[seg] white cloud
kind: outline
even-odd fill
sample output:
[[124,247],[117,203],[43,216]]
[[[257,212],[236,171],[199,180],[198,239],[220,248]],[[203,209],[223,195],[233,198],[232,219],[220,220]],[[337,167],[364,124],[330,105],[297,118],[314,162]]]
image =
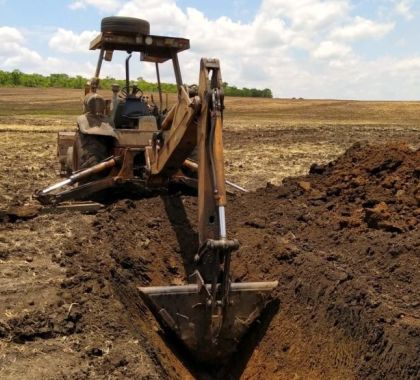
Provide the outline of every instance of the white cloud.
[[345,0],[296,0],[292,1],[288,0],[263,0],[261,8],[262,13],[270,17],[279,17],[288,19],[293,27],[300,29],[308,29],[312,30],[317,29],[321,29],[328,26],[336,20],[347,14],[350,8],[349,1]]
[[397,0],[395,6],[395,11],[399,14],[401,15],[408,20],[410,20],[414,17],[412,8],[414,1],[412,0]]
[[[118,15],[144,18],[150,22],[152,34],[174,35],[190,38],[191,42],[191,51],[180,54],[180,60],[184,67],[184,79],[188,82],[197,82],[199,60],[201,56],[220,57],[224,78],[231,83],[245,86],[245,76],[241,77],[241,73],[245,73],[248,83],[258,83],[260,87],[263,80],[268,78],[264,72],[261,61],[274,55],[288,56],[287,48],[288,44],[303,44],[296,34],[288,28],[283,20],[278,18],[264,18],[260,11],[252,22],[246,23],[235,22],[226,16],[215,19],[210,19],[202,12],[193,8],[188,8],[185,12],[179,8],[174,0],[133,0],[126,3],[118,13]],[[163,79],[173,81],[172,75]]]
[[89,44],[93,38],[97,36],[99,32],[95,31],[84,31],[79,34],[77,34],[70,30],[59,28],[52,36],[49,41],[49,45],[51,48],[63,53],[88,52]]
[[86,8],[90,6],[98,9],[101,11],[107,12],[111,12],[115,11],[119,8],[121,4],[119,0],[76,0],[69,4],[69,8],[73,10],[85,9]]
[[349,46],[339,43],[332,41],[322,41],[317,48],[313,50],[312,55],[314,58],[328,60],[336,58],[344,57],[350,54],[352,50]]
[[4,61],[4,65],[7,67],[17,67],[21,65],[22,63],[27,62],[37,63],[42,61],[42,58],[39,53],[36,52],[25,47],[20,47],[18,52],[16,54],[8,56]]
[[195,53],[206,54],[226,54],[230,55],[241,54],[247,47],[252,48],[251,42],[252,34],[252,27],[248,24],[242,24],[235,22],[225,16],[215,20],[209,20],[202,12],[188,7],[186,17],[187,17],[186,24],[181,26],[180,35],[184,35],[191,39],[191,45]]
[[382,57],[374,60],[358,59],[341,60],[341,65],[337,66],[329,65],[313,79],[313,84],[310,90],[322,98],[330,97],[334,90],[334,97],[353,99],[386,99],[390,100],[415,99],[419,99],[417,82],[418,84],[420,80],[420,56],[409,59],[403,59],[401,60],[390,57]]
[[413,58],[407,58],[399,60],[395,65],[395,68],[399,70],[405,70],[403,71],[412,70],[417,70],[417,72],[420,68],[420,57],[415,57]]
[[336,28],[331,31],[330,37],[334,39],[341,39],[350,41],[367,38],[378,38],[382,37],[394,29],[395,23],[391,22],[387,23],[377,23],[365,18],[358,16],[356,16],[351,24]]
[[[211,18],[195,8],[182,9],[175,0],[130,0],[124,1],[76,0],[71,3],[72,9],[81,9],[89,6],[104,10],[103,4],[118,15],[143,18],[150,22],[152,34],[172,35],[189,38],[191,42],[191,50],[181,53],[179,57],[185,83],[194,83],[198,81],[199,61],[202,56],[220,58],[223,80],[239,87],[271,88],[276,96],[315,98],[330,97],[349,98],[410,98],[419,91],[415,84],[420,82],[420,57],[411,57],[398,60],[390,56],[371,58],[364,52],[358,53],[357,41],[363,39],[374,44],[376,39],[391,33],[399,24],[366,18],[356,15],[351,0],[262,0],[260,7],[250,22],[238,22],[227,17]],[[16,68],[43,73],[64,71],[69,74],[89,76],[93,74],[97,56],[96,52],[81,58],[80,52],[88,52],[89,41],[98,33],[89,30],[80,33],[64,29],[55,30],[49,38],[49,47],[54,50],[56,58],[44,58],[24,41],[27,34],[14,28],[2,27],[0,31],[0,67],[8,69]],[[101,76],[110,75],[121,79],[124,75],[124,53],[114,55],[113,63],[104,63]],[[143,63],[139,65],[138,58],[131,60],[131,73],[133,78],[140,76],[155,81],[154,65]],[[174,81],[171,63],[167,63],[162,66],[161,74],[164,81]],[[412,14],[411,1],[385,0],[393,7],[401,3],[408,4],[408,9]]]
[[1,69],[8,70],[18,69],[27,72],[34,72],[44,74],[48,74],[52,72],[73,71],[73,73],[77,73],[81,65],[73,62],[66,62],[54,57],[43,57],[36,51],[25,46],[26,40],[21,30],[14,28],[5,26],[0,28],[0,39],[2,42],[0,45],[0,55]]
[[84,2],[82,1],[76,1],[72,3],[69,6],[70,9],[73,10],[77,10],[86,8],[86,6]]
[[0,39],[2,42],[0,46],[0,59],[3,63],[3,66],[16,68],[19,64],[25,61],[30,61],[34,62],[37,61],[42,60],[41,56],[36,52],[27,48],[28,47],[23,46],[25,40],[21,31],[15,28],[5,26],[0,28]]
[[0,38],[2,42],[2,44],[5,43],[14,43],[19,44],[23,42],[24,38],[22,34],[18,29],[10,27],[4,26],[5,27],[0,27]]
[[[374,71],[369,61],[357,56],[353,42],[359,39],[375,39],[391,32],[394,27],[394,23],[383,23],[356,16],[351,16],[351,0],[263,0],[252,21],[246,23],[234,21],[227,17],[211,19],[202,12],[194,8],[181,9],[175,0],[130,0],[123,3],[116,13],[121,16],[137,17],[148,20],[151,25],[151,33],[186,37],[191,40],[191,50],[180,54],[180,58],[184,79],[188,83],[197,82],[199,61],[201,56],[217,57],[221,60],[223,80],[241,87],[270,87],[277,96],[331,97],[334,93],[344,97],[360,93],[362,77],[365,81]],[[133,65],[133,76],[140,75],[148,79],[154,80],[154,68],[145,64],[137,75]],[[162,76],[164,81],[174,81],[171,65],[163,65]],[[110,75],[118,76],[116,66],[103,66]],[[347,82],[348,91],[345,95],[341,89],[341,84]],[[358,87],[348,84],[353,78]],[[120,77],[122,72],[121,66],[118,71]],[[300,52],[296,59],[296,51]]]
[[287,44],[291,44],[294,39],[296,34],[290,29],[286,25],[285,20],[274,18],[268,19],[259,13],[256,17],[250,29],[249,34],[253,34],[254,43],[258,46],[267,46],[269,47]]

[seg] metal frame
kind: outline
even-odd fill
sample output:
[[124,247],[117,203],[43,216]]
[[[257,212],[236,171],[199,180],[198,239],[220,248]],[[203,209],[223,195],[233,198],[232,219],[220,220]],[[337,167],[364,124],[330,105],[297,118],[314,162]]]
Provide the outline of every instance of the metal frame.
[[[175,78],[179,90],[183,83],[178,57],[179,52],[189,49],[190,44],[188,39],[172,37],[150,35],[146,36],[142,35],[120,35],[109,32],[101,33],[90,43],[90,50],[100,49],[99,55],[95,72],[95,77],[99,77],[103,61],[107,57],[112,57],[113,50],[126,51],[130,54],[133,52],[141,52],[140,60],[142,61],[155,63],[160,103],[160,107],[162,110],[162,94],[159,69],[158,64],[172,59]],[[126,64],[126,86],[128,86],[129,80],[129,72]]]

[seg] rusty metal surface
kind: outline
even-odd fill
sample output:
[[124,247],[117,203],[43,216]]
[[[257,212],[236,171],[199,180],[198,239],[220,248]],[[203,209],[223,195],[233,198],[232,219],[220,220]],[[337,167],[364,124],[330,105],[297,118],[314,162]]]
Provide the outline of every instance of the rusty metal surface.
[[135,155],[144,152],[139,149],[134,149],[126,148],[118,150],[122,157],[121,164],[116,169],[116,173],[115,180],[120,183],[122,180],[126,180],[134,178],[134,159]]
[[81,133],[92,135],[107,136],[116,138],[116,134],[114,128],[111,126],[109,118],[103,115],[98,115],[82,114],[77,119],[77,124]]
[[[197,131],[198,153],[198,176],[199,180],[198,195],[199,222],[198,229],[200,246],[208,239],[215,239],[219,238],[219,216],[217,211],[217,207],[220,201],[225,202],[225,188],[215,188],[214,179],[215,172],[224,171],[224,166],[220,167],[219,163],[216,168],[212,164],[211,154],[219,161],[216,155],[222,153],[223,147],[219,147],[213,142],[213,147],[218,151],[214,153],[209,145],[211,140],[210,131],[211,126],[210,103],[210,99],[206,98],[216,88],[222,89],[222,80],[220,71],[219,60],[201,59],[200,67],[199,96],[207,101],[202,101],[201,116]],[[215,196],[214,190],[217,190],[218,200]],[[217,133],[222,133],[220,128]]]
[[145,287],[138,288],[154,314],[163,326],[172,330],[199,362],[214,363],[226,359],[235,351],[240,340],[267,304],[269,295],[278,284],[278,281],[270,282],[236,283],[230,287],[230,303],[226,310],[223,325],[216,339],[211,330],[212,323],[211,310],[207,302],[208,294],[211,289],[210,285],[205,285],[205,290],[197,284],[192,284],[181,286]]
[[76,200],[88,200],[93,194],[97,193],[102,190],[110,189],[116,185],[115,181],[113,177],[108,177],[103,179],[99,180],[75,187],[57,194],[39,194],[36,196],[39,202],[44,205],[57,204],[65,201]]
[[128,129],[120,130],[116,129],[115,132],[117,139],[116,147],[136,147],[143,148],[150,145],[154,132],[150,131],[144,131]]
[[151,174],[169,177],[176,172],[191,153],[197,143],[196,120],[199,111],[200,101],[199,97],[190,98],[185,88],[181,87],[179,100],[173,112],[171,127],[161,138],[155,139],[152,143],[152,153],[150,157],[151,163]]
[[172,59],[172,52],[178,53],[190,48],[190,43],[188,39],[182,38],[164,36],[148,35],[150,36],[136,35],[119,35],[115,33],[106,32],[104,33],[100,33],[90,44],[90,50],[100,49],[106,51],[123,50],[121,51],[142,52],[142,60],[150,62],[155,62],[162,63],[168,60]]
[[57,154],[60,164],[60,176],[67,176],[69,171],[67,167],[67,153],[69,148],[73,146],[75,139],[76,132],[58,132],[57,137]]
[[100,203],[87,201],[89,202],[80,202],[65,204],[46,206],[42,208],[41,213],[60,213],[68,211],[76,211],[84,213],[94,213],[105,207]]

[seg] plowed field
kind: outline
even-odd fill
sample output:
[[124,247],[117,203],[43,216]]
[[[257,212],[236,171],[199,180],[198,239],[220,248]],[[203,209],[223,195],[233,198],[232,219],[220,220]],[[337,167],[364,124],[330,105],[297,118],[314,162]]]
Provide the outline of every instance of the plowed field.
[[122,199],[109,204],[95,215],[76,213],[44,214],[30,197],[34,191],[58,180],[56,156],[56,131],[74,128],[74,120],[80,109],[80,92],[69,90],[0,89],[0,379],[418,379],[420,367],[420,103],[237,99],[226,99],[225,134],[226,177],[253,191],[248,193],[230,195],[227,208],[228,234],[240,240],[241,248],[233,257],[233,281],[279,280],[272,301],[241,343],[237,352],[227,363],[206,367],[196,364],[186,352],[161,329],[139,296],[137,286],[184,284],[191,269],[191,259],[196,252],[197,200],[193,197],[175,194],[140,200]]

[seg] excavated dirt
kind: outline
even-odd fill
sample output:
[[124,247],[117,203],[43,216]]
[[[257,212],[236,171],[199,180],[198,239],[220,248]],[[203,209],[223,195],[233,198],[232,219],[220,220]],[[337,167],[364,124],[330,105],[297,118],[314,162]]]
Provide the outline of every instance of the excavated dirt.
[[[376,146],[356,143],[335,161],[325,165],[312,164],[309,175],[285,179],[282,186],[269,185],[254,192],[230,197],[227,213],[229,235],[239,239],[242,248],[233,256],[233,281],[279,280],[272,302],[241,344],[237,354],[227,363],[207,368],[195,364],[187,353],[169,336],[165,335],[138,295],[137,286],[184,284],[192,268],[192,257],[197,252],[196,220],[197,198],[176,194],[141,200],[120,200],[95,215],[41,215],[27,221],[3,213],[0,259],[8,264],[0,292],[5,301],[0,307],[0,374],[2,378],[115,379],[137,378],[272,379],[418,379],[420,369],[420,151],[403,144]],[[31,239],[38,252],[48,250],[54,265],[46,264],[44,255],[27,248],[23,239]],[[25,268],[18,276],[10,265]],[[15,295],[19,290],[21,295],[17,304]],[[33,369],[30,377],[27,372],[28,364]]]

